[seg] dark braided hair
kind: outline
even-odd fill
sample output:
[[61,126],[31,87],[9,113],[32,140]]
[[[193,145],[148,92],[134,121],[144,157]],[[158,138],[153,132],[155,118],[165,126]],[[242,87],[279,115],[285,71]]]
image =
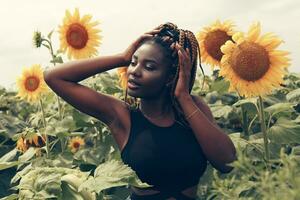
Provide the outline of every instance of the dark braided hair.
[[[204,75],[203,69],[201,65],[200,54],[200,50],[198,42],[195,36],[191,31],[180,29],[178,29],[176,25],[172,23],[166,23],[159,26],[160,32],[156,34],[153,38],[148,39],[142,42],[139,46],[148,43],[153,44],[157,44],[161,46],[165,55],[165,57],[170,64],[170,73],[174,76],[172,81],[170,85],[167,85],[167,88],[170,95],[169,98],[171,99],[172,105],[175,111],[175,115],[177,115],[180,121],[185,127],[190,128],[183,112],[180,105],[176,99],[174,94],[179,76],[179,61],[177,51],[172,49],[171,45],[177,42],[185,49],[188,48],[190,52],[192,64],[191,75],[189,86],[189,92],[190,94],[195,81],[196,74],[198,62],[197,58],[199,58],[199,64],[202,74]],[[133,102],[128,103],[138,106],[139,102],[135,97]],[[127,101],[127,89],[126,87],[125,98],[126,103]]]

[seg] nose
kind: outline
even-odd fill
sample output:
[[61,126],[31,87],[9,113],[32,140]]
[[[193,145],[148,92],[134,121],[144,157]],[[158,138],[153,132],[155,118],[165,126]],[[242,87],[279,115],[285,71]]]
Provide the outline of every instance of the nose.
[[142,76],[141,75],[141,70],[140,72],[141,68],[140,70],[141,66],[140,68],[139,65],[134,66],[130,67],[131,68],[130,72],[133,76],[138,77]]

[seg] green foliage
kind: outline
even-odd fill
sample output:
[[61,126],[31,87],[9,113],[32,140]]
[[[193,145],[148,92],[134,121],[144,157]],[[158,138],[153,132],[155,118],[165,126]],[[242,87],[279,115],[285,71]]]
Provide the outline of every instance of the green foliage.
[[79,190],[80,191],[84,189],[86,189],[92,192],[100,193],[102,191],[109,188],[128,185],[128,184],[132,185],[136,187],[146,188],[147,187],[152,187],[146,183],[142,183],[139,179],[136,174],[131,168],[126,165],[125,165],[120,161],[116,160],[112,160],[104,163],[98,166],[95,171],[94,176],[95,177],[89,177],[87,181],[80,185]]
[[[142,183],[135,172],[128,166],[122,163],[118,147],[108,127],[99,120],[80,112],[70,105],[58,98],[54,93],[50,93],[43,97],[44,117],[39,105],[32,105],[15,98],[16,93],[0,88],[0,197],[7,199],[112,199],[125,199],[129,194],[128,186],[133,185],[137,187],[149,187],[148,183]],[[215,71],[212,77],[202,75],[198,73],[192,93],[201,96],[208,104],[217,123],[225,133],[229,134],[238,151],[238,160],[233,163],[234,170],[228,174],[221,174],[209,165],[204,176],[200,179],[197,195],[201,199],[300,199],[299,192],[300,132],[300,111],[299,96],[300,78],[298,74],[291,73],[286,76],[284,84],[270,95],[263,97],[264,111],[266,118],[268,145],[270,152],[270,160],[266,161],[264,157],[264,142],[258,114],[257,98],[241,99],[236,93],[228,92],[228,83]],[[104,72],[84,80],[81,84],[120,99],[124,99],[124,92],[119,85],[117,74]],[[46,158],[45,147],[41,147],[40,151],[33,145],[23,154],[15,148],[17,140],[23,134],[27,140],[33,134],[45,134],[49,136],[50,152]],[[85,146],[74,153],[70,151],[68,144],[70,137],[79,136],[85,140]],[[57,51],[57,54],[53,54],[50,62],[57,63],[64,62]],[[50,41],[53,32],[47,34]],[[46,127],[42,126],[45,117]],[[205,79],[204,87],[200,84]],[[8,187],[13,189],[7,192]]]

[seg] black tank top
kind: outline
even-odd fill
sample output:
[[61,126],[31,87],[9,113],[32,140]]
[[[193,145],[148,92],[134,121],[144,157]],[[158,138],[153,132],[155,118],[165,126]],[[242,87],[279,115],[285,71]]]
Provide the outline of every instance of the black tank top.
[[137,174],[142,181],[155,186],[150,189],[155,189],[170,194],[178,194],[178,192],[190,187],[198,184],[200,178],[206,170],[207,160],[192,130],[192,129],[184,127],[176,121],[170,127],[161,127],[154,124],[144,117],[140,110],[135,108],[130,108],[131,126],[128,141],[121,153],[121,157],[124,163],[129,165]]

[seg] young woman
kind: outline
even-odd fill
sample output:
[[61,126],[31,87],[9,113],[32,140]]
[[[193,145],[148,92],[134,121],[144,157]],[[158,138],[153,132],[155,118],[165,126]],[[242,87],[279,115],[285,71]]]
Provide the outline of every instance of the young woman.
[[[208,161],[218,170],[225,173],[233,169],[225,164],[235,161],[235,148],[231,140],[218,126],[214,121],[211,111],[204,101],[199,97],[190,94],[194,83],[197,66],[197,60],[199,53],[199,45],[194,35],[191,31],[179,29],[173,23],[166,23],[142,35],[135,41],[122,53],[111,56],[106,56],[86,59],[65,63],[60,66],[44,72],[44,77],[46,82],[52,90],[77,109],[102,121],[109,127],[121,152],[122,160],[134,170],[141,180],[153,186],[152,188],[142,189],[131,187],[132,193],[128,199],[137,200],[191,200],[196,198],[197,186],[199,180],[205,171]],[[128,86],[125,94],[140,99],[138,108],[134,108],[125,102],[109,95],[99,93],[85,86],[78,84],[78,82],[91,76],[120,66],[128,66],[126,76],[128,80]]]

